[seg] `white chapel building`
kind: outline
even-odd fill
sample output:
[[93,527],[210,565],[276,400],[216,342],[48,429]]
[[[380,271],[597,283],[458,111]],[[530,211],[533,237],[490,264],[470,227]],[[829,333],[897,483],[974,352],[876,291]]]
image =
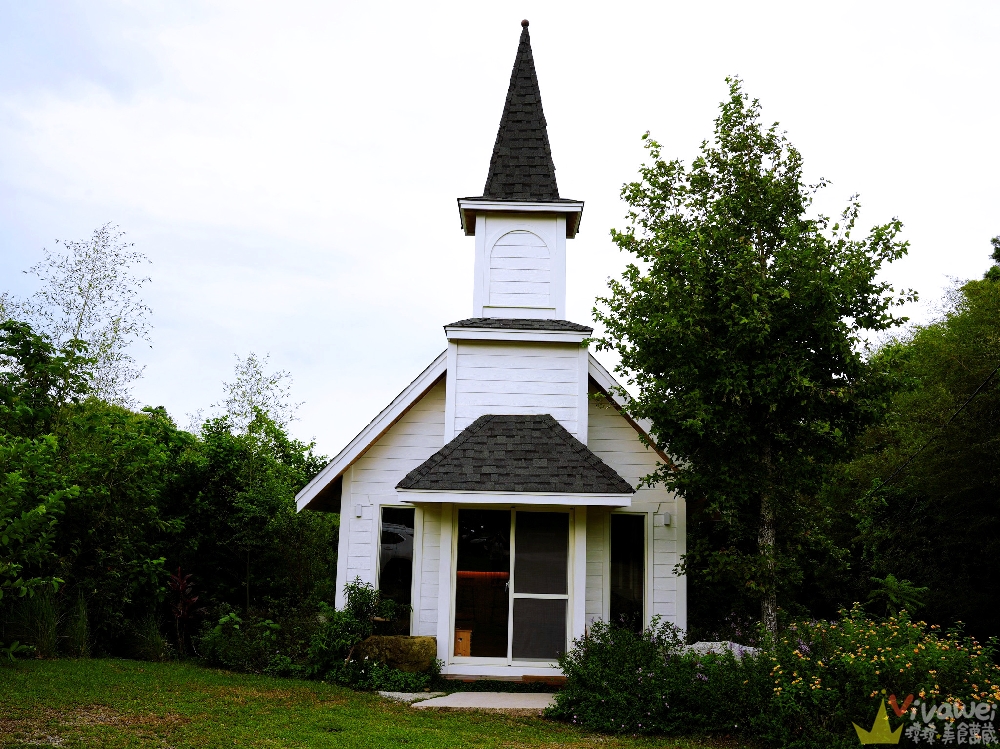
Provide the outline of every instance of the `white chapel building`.
[[611,620],[638,630],[657,615],[686,629],[686,585],[673,569],[686,549],[684,500],[661,488],[637,487],[667,456],[648,444],[647,426],[625,415],[614,377],[591,355],[584,343],[593,329],[565,319],[567,244],[579,231],[584,202],[559,197],[527,27],[525,20],[483,195],[458,199],[462,230],[475,241],[473,317],[444,325],[447,348],[297,495],[298,508],[341,512],[336,606],[343,606],[344,585],[358,578],[412,609],[409,634],[434,636],[445,676],[511,678],[558,676],[557,658],[596,620]]

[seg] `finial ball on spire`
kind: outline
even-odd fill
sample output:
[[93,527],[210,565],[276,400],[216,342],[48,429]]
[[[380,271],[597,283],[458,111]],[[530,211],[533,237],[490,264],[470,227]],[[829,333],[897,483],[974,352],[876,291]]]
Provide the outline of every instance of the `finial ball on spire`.
[[529,22],[528,19],[523,19],[521,22],[521,26],[526,28],[527,27],[529,26]]

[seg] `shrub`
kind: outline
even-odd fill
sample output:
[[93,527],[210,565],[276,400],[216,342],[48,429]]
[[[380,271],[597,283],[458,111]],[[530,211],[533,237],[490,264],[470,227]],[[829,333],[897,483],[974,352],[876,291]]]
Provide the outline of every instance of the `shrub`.
[[[353,665],[357,646],[376,631],[380,623],[392,623],[409,614],[409,607],[381,597],[380,592],[371,585],[357,579],[345,586],[345,607],[339,611],[326,604],[320,604],[318,618],[320,625],[309,645],[307,674],[321,676],[340,683],[354,683],[352,674],[361,674],[360,666]],[[358,685],[369,678],[358,676]]]
[[71,602],[64,631],[65,635],[64,652],[71,657],[78,658],[88,657],[90,653],[90,638],[88,614],[86,601],[82,594],[78,593]]
[[280,625],[269,619],[248,617],[246,621],[228,607],[223,607],[222,615],[214,626],[206,626],[200,639],[199,646],[202,656],[212,664],[236,671],[255,673],[264,673],[279,654],[277,645]]
[[766,669],[761,658],[745,655],[740,659],[728,652],[721,654],[701,654],[685,651],[681,632],[673,625],[656,619],[648,630],[638,634],[605,622],[595,622],[585,637],[575,641],[573,649],[561,658],[560,664],[567,679],[566,687],[556,695],[556,703],[548,714],[589,728],[613,733],[646,734],[653,733],[678,734],[709,732],[738,732],[744,730],[765,701]]
[[131,627],[131,644],[130,653],[135,659],[155,662],[166,661],[173,657],[174,652],[172,647],[163,634],[159,617],[152,613],[135,621]]
[[374,660],[364,659],[337,664],[325,674],[324,680],[362,690],[375,690],[405,692],[418,692],[429,688],[440,672],[440,661],[435,661],[431,671],[420,673],[408,673]]
[[408,613],[408,608],[382,598],[373,586],[356,580],[346,586],[346,603],[342,611],[322,602],[311,612],[292,611],[280,623],[252,615],[244,618],[228,607],[220,608],[220,617],[215,625],[206,624],[197,642],[200,653],[209,662],[232,670],[281,676],[320,678],[361,689],[375,689],[395,691],[417,691],[428,687],[440,669],[418,674],[409,674],[376,661],[357,657],[358,645],[374,633],[380,623],[395,621]]
[[14,628],[20,641],[33,647],[35,655],[40,658],[56,658],[59,641],[59,631],[61,620],[58,603],[53,591],[46,589],[31,595],[24,596],[17,601],[14,608]]

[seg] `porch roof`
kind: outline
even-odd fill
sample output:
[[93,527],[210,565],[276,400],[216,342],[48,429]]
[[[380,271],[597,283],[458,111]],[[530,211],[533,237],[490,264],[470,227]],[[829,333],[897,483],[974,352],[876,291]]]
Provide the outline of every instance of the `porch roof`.
[[395,488],[401,492],[447,492],[511,494],[631,496],[636,489],[570,433],[549,414],[536,415],[484,415],[476,420],[440,450],[404,477]]

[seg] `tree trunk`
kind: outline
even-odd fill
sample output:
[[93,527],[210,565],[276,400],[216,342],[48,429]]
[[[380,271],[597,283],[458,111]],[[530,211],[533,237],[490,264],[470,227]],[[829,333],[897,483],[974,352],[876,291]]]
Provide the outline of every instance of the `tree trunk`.
[[764,594],[761,601],[761,620],[767,632],[773,635],[777,633],[776,571],[775,558],[776,534],[774,510],[771,497],[768,492],[761,498],[761,510],[758,543],[758,550],[764,564]]

